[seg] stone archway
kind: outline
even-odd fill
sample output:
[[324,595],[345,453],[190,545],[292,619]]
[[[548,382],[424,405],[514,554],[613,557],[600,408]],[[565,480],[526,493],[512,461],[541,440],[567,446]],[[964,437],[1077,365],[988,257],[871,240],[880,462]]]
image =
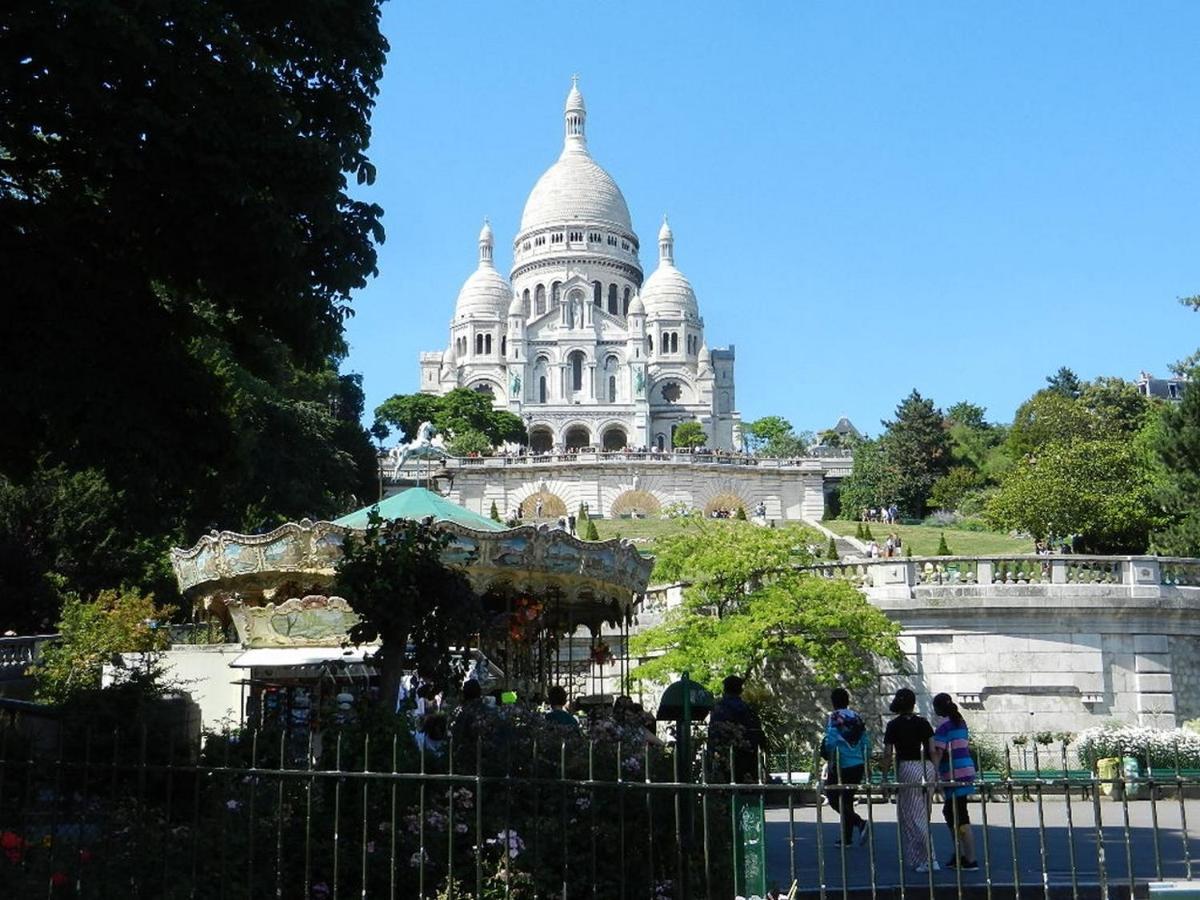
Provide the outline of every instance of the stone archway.
[[609,516],[613,518],[623,517],[642,518],[658,514],[661,510],[661,503],[652,493],[642,490],[627,490],[615,498],[610,505]]
[[554,442],[553,431],[549,426],[542,425],[532,426],[529,432],[529,445],[531,450],[535,452],[549,452],[553,447]]
[[564,435],[564,445],[567,450],[584,448],[591,445],[591,435],[589,429],[583,425],[573,425],[568,428]]
[[[529,494],[519,504],[522,521],[532,521],[550,519],[556,519],[567,515],[567,507],[564,501],[555,494],[547,490],[543,489]],[[538,504],[541,500],[540,515]]]
[[727,491],[714,494],[706,503],[704,509],[704,514],[706,518],[712,517],[714,513],[720,514],[725,513],[730,516],[734,515],[739,508],[744,511],[746,507],[745,501],[735,493]]
[[602,434],[602,449],[606,451],[617,451],[625,449],[628,443],[628,439],[625,429],[618,425],[614,425],[605,429]]

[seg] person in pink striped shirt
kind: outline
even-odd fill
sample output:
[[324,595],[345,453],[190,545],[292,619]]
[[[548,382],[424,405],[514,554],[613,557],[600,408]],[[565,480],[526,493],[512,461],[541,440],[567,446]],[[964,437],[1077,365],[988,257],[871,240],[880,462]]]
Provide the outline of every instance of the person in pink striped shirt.
[[932,761],[938,770],[938,777],[944,797],[943,816],[952,834],[956,849],[954,856],[945,867],[973,871],[978,869],[967,803],[967,798],[974,793],[975,767],[969,748],[969,736],[967,724],[949,694],[940,692],[933,699],[933,711],[941,721],[934,733],[933,742],[934,755]]

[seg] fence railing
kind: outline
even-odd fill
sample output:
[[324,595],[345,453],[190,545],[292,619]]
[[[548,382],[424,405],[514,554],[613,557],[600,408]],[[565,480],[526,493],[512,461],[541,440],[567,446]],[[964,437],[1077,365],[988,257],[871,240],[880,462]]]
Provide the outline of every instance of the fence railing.
[[838,896],[886,890],[893,895],[1021,896],[1134,896],[1152,881],[1195,878],[1200,848],[1188,827],[1197,821],[1200,772],[1172,765],[1131,778],[1039,765],[1032,771],[982,772],[967,803],[950,805],[950,827],[971,829],[978,866],[914,870],[925,859],[949,861],[952,830],[931,807],[935,792],[961,786],[929,780],[899,784],[866,770],[862,784],[829,784],[815,771],[811,753],[775,754],[742,783],[730,783],[729,772],[745,776],[742,753],[701,753],[686,761],[641,735],[596,723],[589,738],[515,725],[419,751],[407,732],[382,740],[352,729],[338,735],[307,730],[249,733],[210,739],[204,746],[139,732],[62,734],[52,753],[24,745],[9,731],[0,752],[0,883],[5,897],[355,897],[424,898],[639,897],[677,900],[742,896]]

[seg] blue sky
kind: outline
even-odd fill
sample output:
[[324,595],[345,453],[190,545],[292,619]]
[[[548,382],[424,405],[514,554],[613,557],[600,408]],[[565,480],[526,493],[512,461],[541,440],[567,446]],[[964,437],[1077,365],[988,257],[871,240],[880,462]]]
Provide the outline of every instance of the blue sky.
[[372,158],[380,177],[365,195],[384,207],[387,240],[379,249],[379,276],[355,297],[347,369],[363,373],[369,409],[392,394],[416,390],[419,351],[445,348],[457,289],[475,267],[477,230],[488,215],[497,234],[497,266],[506,273],[525,196],[561,148],[561,108],[575,71],[588,105],[588,147],[621,187],[631,209],[647,275],[656,263],[654,236],[665,211],[676,234],[676,262],[696,288],[710,346],[737,345],[737,405],[745,420],[780,413],[798,428],[824,428],[844,414],[873,435],[912,387],[944,406],[969,398],[1002,422],[1062,364],[1087,377],[1159,372],[1200,345],[1200,317],[1175,303],[1182,294],[1200,293],[1200,3],[553,3],[391,3],[385,6],[384,27],[392,48],[373,122]]

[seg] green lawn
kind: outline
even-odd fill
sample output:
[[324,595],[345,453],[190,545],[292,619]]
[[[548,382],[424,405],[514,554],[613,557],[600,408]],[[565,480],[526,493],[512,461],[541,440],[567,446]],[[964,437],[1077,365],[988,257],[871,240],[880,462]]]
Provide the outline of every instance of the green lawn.
[[594,519],[601,540],[619,537],[633,541],[641,551],[652,551],[654,542],[663,535],[678,533],[681,529],[685,520],[675,519],[646,518],[641,519],[620,518],[616,519]]
[[[1031,539],[1014,537],[1005,533],[963,530],[952,527],[936,527],[921,525],[899,525],[891,526],[880,523],[869,523],[873,535],[881,547],[889,533],[896,532],[906,546],[910,547],[914,556],[936,556],[940,534],[944,532],[946,541],[952,555],[995,555],[1029,553],[1034,553],[1033,543]],[[836,533],[853,537],[856,530],[856,522],[841,520],[832,520],[821,523]]]

